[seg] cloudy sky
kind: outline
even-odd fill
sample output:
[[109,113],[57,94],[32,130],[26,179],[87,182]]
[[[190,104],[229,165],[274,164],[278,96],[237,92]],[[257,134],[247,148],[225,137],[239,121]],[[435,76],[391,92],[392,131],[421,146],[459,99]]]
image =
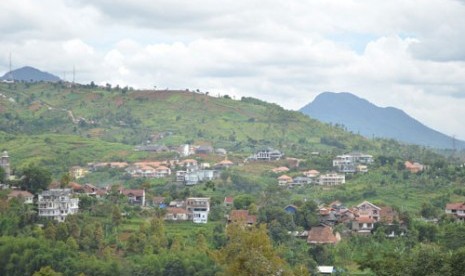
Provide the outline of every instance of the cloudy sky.
[[14,68],[29,65],[70,79],[73,65],[76,69],[76,81],[82,83],[93,81],[100,84],[127,85],[137,88],[199,89],[214,94],[228,94],[236,97],[250,96],[277,103],[289,109],[298,109],[314,99],[321,91],[351,92],[380,106],[392,106],[400,108],[426,125],[465,140],[465,1],[453,0],[394,1],[362,0],[261,1],[255,0],[188,0],[1,0],[0,8],[0,75],[8,71],[8,56],[12,53]]

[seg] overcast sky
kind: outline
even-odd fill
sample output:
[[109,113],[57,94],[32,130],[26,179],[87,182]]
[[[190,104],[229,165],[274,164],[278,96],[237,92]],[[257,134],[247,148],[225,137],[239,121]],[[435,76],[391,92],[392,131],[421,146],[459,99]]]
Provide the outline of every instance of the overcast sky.
[[235,97],[250,96],[276,103],[288,109],[298,109],[311,101],[322,91],[350,92],[381,106],[392,106],[400,108],[423,123],[444,133],[465,140],[465,1],[453,0],[424,0],[420,1],[398,0],[385,1],[321,0],[310,1],[206,0],[179,1],[174,0],[1,0],[0,7],[0,75],[8,71],[9,53],[12,53],[13,69],[28,65],[70,79],[73,65],[76,69],[76,81],[81,83],[116,84],[138,88],[198,89],[215,94],[228,94]]

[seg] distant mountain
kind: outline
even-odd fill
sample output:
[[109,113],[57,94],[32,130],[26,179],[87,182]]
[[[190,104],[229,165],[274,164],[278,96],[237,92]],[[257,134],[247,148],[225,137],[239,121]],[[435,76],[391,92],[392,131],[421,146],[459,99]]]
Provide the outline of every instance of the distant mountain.
[[[316,97],[314,101],[300,109],[301,112],[315,119],[325,122],[335,124],[342,124],[349,130],[367,137],[373,137],[390,138],[407,143],[446,149],[453,147],[453,138],[430,128],[424,125],[411,117],[403,111],[399,109],[391,107],[382,108],[375,105],[364,99],[358,97],[350,93],[340,93],[324,92]],[[465,141],[456,141],[455,146],[460,149],[465,148]]]
[[16,81],[33,82],[38,82],[42,81],[49,82],[55,82],[60,81],[60,78],[54,75],[47,72],[41,71],[35,68],[29,66],[25,66],[25,67],[20,68],[7,73],[3,76],[0,79],[0,81],[7,80],[8,80],[12,78]]

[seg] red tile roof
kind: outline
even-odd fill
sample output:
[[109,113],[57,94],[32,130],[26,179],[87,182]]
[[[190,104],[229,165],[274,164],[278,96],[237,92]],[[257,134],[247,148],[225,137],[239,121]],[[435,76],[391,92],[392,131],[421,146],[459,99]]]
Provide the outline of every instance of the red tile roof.
[[143,189],[124,189],[120,191],[122,192],[121,193],[127,196],[131,194],[135,196],[144,196],[145,192]]
[[31,197],[34,195],[27,191],[16,190],[11,191],[8,195],[8,198],[17,197]]
[[307,242],[311,244],[334,244],[338,242],[338,238],[333,234],[332,229],[331,227],[327,226],[317,226],[311,228],[308,234]]
[[465,203],[461,202],[463,203],[450,203],[446,204],[446,209],[449,210],[465,210]]
[[229,216],[229,221],[232,222],[238,222],[250,224],[255,224],[256,222],[256,216],[254,215],[249,215],[248,210],[232,210]]
[[234,198],[232,197],[225,197],[224,202],[225,203],[229,204],[233,204],[234,200]]

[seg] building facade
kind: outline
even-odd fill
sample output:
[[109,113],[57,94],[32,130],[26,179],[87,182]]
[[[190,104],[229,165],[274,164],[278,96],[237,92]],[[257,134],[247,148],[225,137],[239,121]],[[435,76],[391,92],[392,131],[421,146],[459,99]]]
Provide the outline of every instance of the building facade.
[[79,198],[73,198],[72,195],[71,189],[51,189],[44,191],[38,195],[38,209],[40,217],[46,217],[54,219],[60,222],[64,221],[68,215],[77,213],[79,208]]

